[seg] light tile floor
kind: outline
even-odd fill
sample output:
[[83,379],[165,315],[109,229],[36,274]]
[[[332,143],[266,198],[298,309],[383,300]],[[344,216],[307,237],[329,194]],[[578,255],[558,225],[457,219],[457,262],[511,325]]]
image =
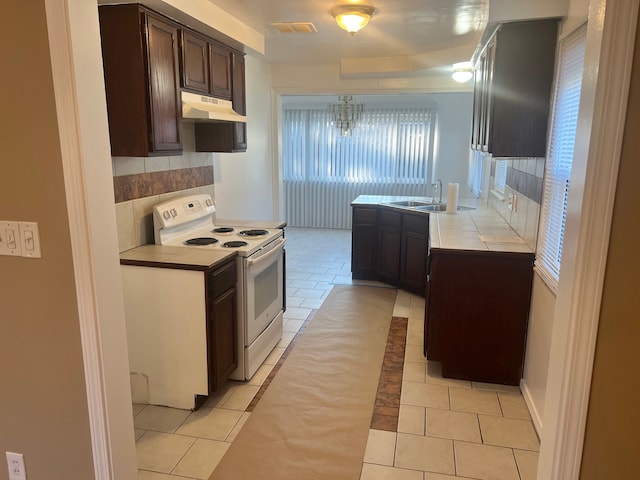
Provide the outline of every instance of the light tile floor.
[[[370,431],[360,480],[449,480],[460,478],[483,480],[531,480],[536,478],[538,442],[527,408],[517,387],[481,384],[442,378],[438,364],[426,361],[422,354],[424,299],[399,289],[393,315],[409,318],[398,432]],[[287,243],[287,309],[282,340],[251,380],[245,383],[230,381],[197,412],[147,405],[133,405],[133,410],[139,471],[138,479],[146,480],[207,479],[250,415],[245,409],[312,309],[319,308],[334,284],[352,284],[350,273],[351,231],[345,230],[311,229],[288,227],[286,231]],[[368,284],[377,282],[354,282]]]

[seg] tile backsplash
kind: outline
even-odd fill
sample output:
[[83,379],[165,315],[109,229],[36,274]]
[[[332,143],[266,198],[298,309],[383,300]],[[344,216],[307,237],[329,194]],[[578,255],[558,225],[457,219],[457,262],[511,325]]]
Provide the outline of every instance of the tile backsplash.
[[116,204],[116,212],[119,246],[119,251],[122,252],[141,245],[154,243],[153,218],[153,206],[158,203],[177,197],[187,195],[206,193],[214,197],[214,185],[208,185],[195,188],[121,202]]
[[159,157],[112,157],[112,162],[119,246],[120,252],[145,244],[154,244],[152,209],[155,204],[175,197],[199,193],[206,193],[214,197],[213,154],[195,152],[194,125],[186,122],[183,125],[183,155]]
[[[511,226],[527,243],[531,247],[535,250],[537,237],[545,162],[545,158],[519,158],[517,159],[492,159],[490,185],[490,193],[488,197],[488,202]],[[506,186],[503,193],[495,189],[495,164],[498,160],[507,162]],[[511,205],[509,201],[510,195],[515,196],[516,200],[515,208],[510,208]]]

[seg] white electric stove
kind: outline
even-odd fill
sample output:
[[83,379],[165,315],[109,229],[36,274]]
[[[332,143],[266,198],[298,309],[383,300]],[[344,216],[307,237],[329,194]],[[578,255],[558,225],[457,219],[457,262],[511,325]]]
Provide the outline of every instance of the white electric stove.
[[200,194],[177,198],[155,205],[153,210],[155,244],[190,248],[236,251],[237,259],[238,335],[238,368],[230,377],[237,380],[249,380],[282,337],[284,296],[284,234],[282,229],[257,229],[244,227],[216,226],[214,221],[215,203],[208,194]]

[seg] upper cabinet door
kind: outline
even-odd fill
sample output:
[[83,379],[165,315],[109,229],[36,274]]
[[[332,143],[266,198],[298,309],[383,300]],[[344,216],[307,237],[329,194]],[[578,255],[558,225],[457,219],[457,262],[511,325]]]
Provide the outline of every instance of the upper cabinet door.
[[231,100],[232,97],[231,50],[221,45],[214,43],[210,43],[211,75],[211,92],[215,97]]
[[209,61],[209,43],[203,38],[182,29],[181,34],[181,73],[182,87],[186,89],[205,94],[209,94],[210,90],[209,79],[210,66]]
[[149,74],[149,83],[152,123],[152,143],[151,150],[155,152],[173,151],[181,148],[181,103],[179,95],[178,48],[178,28],[150,15],[147,15],[148,54]]
[[[242,115],[246,115],[245,69],[245,59],[243,54],[232,52],[232,64],[233,80],[232,95],[233,107],[236,112]],[[246,151],[247,147],[247,130],[246,123],[235,122],[234,127],[234,147],[235,151]]]
[[181,136],[181,104],[179,99],[178,26],[135,4],[105,5],[99,7],[102,54],[112,155],[141,157],[182,153]]
[[476,61],[476,80],[474,92],[474,106],[471,145],[473,149],[487,151],[495,157],[543,157],[546,153],[546,134],[556,49],[558,19],[545,19],[501,24]]

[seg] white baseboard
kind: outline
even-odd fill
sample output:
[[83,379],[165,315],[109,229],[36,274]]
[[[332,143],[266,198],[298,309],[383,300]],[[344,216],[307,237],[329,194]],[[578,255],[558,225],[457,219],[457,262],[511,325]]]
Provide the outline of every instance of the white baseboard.
[[534,427],[539,438],[543,437],[542,436],[542,419],[533,399],[530,391],[524,379],[522,379],[520,383],[520,389],[522,393],[523,397],[528,409],[531,416]]

